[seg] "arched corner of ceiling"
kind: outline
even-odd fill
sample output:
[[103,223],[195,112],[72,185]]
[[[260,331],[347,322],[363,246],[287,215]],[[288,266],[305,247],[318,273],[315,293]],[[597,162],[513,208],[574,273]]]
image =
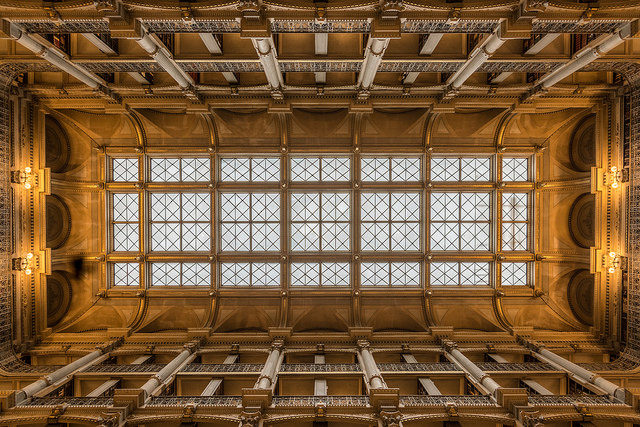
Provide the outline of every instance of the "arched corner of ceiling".
[[427,113],[425,119],[423,129],[423,143],[425,148],[428,148],[431,144],[432,135],[434,127],[434,123],[436,119],[440,113],[438,112],[434,112],[430,109]]
[[512,331],[513,324],[509,321],[504,310],[503,302],[501,297],[496,294],[492,298],[492,305],[495,316],[499,324],[505,331],[510,332]]
[[427,327],[437,326],[433,312],[433,303],[431,299],[431,294],[426,291],[422,299],[423,313],[425,323]]
[[281,297],[279,312],[279,327],[287,327],[289,317],[288,313],[289,309],[289,292],[282,292]]
[[352,115],[352,138],[353,146],[356,147],[360,145],[361,137],[361,133],[363,118],[364,113],[356,113]]
[[216,149],[219,145],[219,141],[217,128],[215,118],[213,114],[209,112],[205,113],[201,113],[201,117],[202,117],[205,123],[208,130],[210,146]]
[[513,107],[509,107],[503,114],[500,119],[497,126],[494,138],[494,144],[495,148],[500,147],[504,144],[504,136],[506,133],[507,128],[512,119],[518,114],[513,111]]
[[217,294],[211,294],[211,302],[206,319],[203,325],[203,328],[214,328],[217,322],[219,311],[219,306],[220,302]]
[[576,321],[572,320],[573,315],[565,312],[566,311],[556,304],[555,301],[550,298],[546,295],[543,295],[539,297],[543,302],[551,311],[552,315],[554,316],[562,322],[568,325],[578,331],[588,331],[588,327]]
[[145,130],[143,123],[138,114],[134,110],[129,108],[125,114],[131,123],[134,128],[136,136],[137,145],[142,147],[146,147],[147,143],[147,138]]
[[361,304],[360,301],[359,292],[353,292],[351,298],[351,302],[350,306],[351,310],[351,321],[353,327],[358,327],[362,326]]
[[139,302],[138,309],[136,314],[130,323],[127,327],[133,332],[137,331],[143,324],[148,312],[148,296],[145,295],[139,298]]

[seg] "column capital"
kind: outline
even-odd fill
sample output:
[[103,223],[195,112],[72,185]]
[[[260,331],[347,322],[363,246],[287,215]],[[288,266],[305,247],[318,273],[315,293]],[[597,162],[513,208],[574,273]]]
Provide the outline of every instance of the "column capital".
[[370,342],[366,340],[358,340],[357,342],[357,346],[359,351],[365,349],[369,349],[370,347]]
[[282,350],[284,347],[284,340],[280,339],[277,339],[273,341],[271,345],[271,351],[277,350],[278,351],[282,351]]
[[450,352],[458,349],[458,345],[456,342],[446,339],[441,339],[441,344],[444,350],[448,352]]

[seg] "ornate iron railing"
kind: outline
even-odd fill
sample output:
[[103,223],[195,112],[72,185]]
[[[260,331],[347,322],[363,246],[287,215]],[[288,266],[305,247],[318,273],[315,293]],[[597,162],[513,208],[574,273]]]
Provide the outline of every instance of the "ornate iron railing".
[[336,396],[274,396],[273,401],[273,406],[293,406],[297,407],[304,406],[315,406],[316,404],[323,403],[329,406],[341,406],[345,407],[356,406],[366,406],[369,404],[369,400],[367,396],[352,395]]
[[625,406],[625,404],[619,402],[607,395],[552,395],[548,396],[544,395],[533,395],[528,397],[529,405],[538,406],[575,406],[576,403],[582,403],[589,407],[598,406],[609,406],[613,405],[620,406]]
[[281,367],[280,372],[361,372],[360,364],[355,363],[331,364],[298,363],[300,364],[283,364]]
[[33,398],[24,402],[19,404],[19,406],[55,406],[65,404],[71,406],[113,406],[113,397],[43,397],[41,398]]
[[189,404],[195,404],[201,406],[221,406],[236,407],[241,405],[242,401],[241,396],[159,396],[154,398],[146,406],[172,406],[176,405],[183,406]]
[[443,395],[439,396],[423,395],[410,395],[406,396],[400,396],[400,403],[406,407],[417,406],[443,406],[452,403],[459,407],[468,406],[496,406],[496,404],[489,396],[483,395],[476,396],[472,395],[465,396],[461,395]]
[[263,367],[263,364],[234,363],[232,364],[203,364],[193,363],[185,366],[181,372],[199,372],[208,373],[212,372],[217,373],[260,373]]

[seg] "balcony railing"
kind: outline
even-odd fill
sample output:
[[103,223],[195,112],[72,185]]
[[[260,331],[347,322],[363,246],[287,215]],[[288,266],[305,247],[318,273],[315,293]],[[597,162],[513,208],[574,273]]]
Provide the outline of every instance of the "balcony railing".
[[369,400],[367,396],[355,395],[346,395],[344,396],[274,396],[273,403],[276,406],[290,406],[301,407],[308,406],[315,407],[316,404],[323,403],[329,406],[339,406],[343,407],[358,406],[366,406],[369,404]]

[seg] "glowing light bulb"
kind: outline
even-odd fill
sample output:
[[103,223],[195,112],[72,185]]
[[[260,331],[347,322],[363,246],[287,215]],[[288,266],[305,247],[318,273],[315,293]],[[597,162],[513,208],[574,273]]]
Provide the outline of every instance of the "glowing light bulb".
[[32,169],[29,167],[25,167],[24,171],[27,175],[28,174],[32,172]]
[[617,255],[616,253],[612,251],[612,252],[609,253],[609,255],[611,258],[615,258]]
[[31,275],[32,271],[30,268],[28,268],[24,270],[25,274],[27,275]]
[[612,166],[610,170],[612,170],[610,171],[614,173],[618,170],[616,166]]
[[25,181],[24,186],[26,189],[31,189],[32,185],[31,187],[31,183],[27,182],[26,183]]
[[617,181],[616,181],[612,183],[611,186],[611,187],[615,189],[616,187],[617,189],[619,185]]
[[32,259],[34,255],[33,256],[33,252],[32,254],[31,252],[27,254],[26,257],[28,259]]
[[614,274],[615,273],[615,269],[614,267],[610,267],[608,270],[608,271],[610,274]]

